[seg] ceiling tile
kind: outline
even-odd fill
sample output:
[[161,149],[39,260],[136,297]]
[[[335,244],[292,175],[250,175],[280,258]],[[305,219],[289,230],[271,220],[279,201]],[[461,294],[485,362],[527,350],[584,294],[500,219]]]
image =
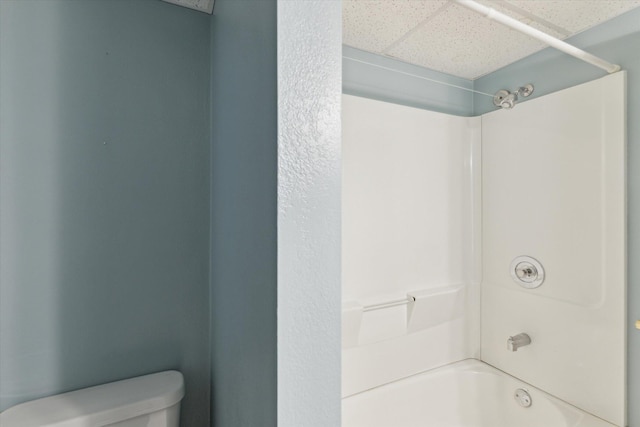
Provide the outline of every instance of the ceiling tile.
[[458,5],[453,5],[434,17],[417,31],[389,52],[389,55],[418,65],[469,79],[474,79],[515,61],[545,47],[542,43],[507,27],[489,20],[478,14]]
[[640,6],[640,0],[575,0],[553,1],[527,0],[507,0],[508,3],[540,17],[554,24],[566,29],[573,34],[598,24],[599,23],[621,14],[634,8]]
[[[488,19],[455,3],[444,0],[343,0],[343,41],[346,45],[383,55],[391,56],[406,62],[469,79],[475,79],[507,65],[546,47],[543,43]],[[476,0],[481,3],[555,37],[562,39],[591,27],[620,14],[640,6],[640,0]]]
[[380,53],[438,10],[447,4],[447,0],[343,0],[343,42],[349,46],[376,53]]

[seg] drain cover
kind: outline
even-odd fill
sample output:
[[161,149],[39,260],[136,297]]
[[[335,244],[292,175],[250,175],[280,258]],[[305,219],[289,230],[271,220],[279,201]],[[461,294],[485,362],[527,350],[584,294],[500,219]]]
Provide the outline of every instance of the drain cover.
[[514,399],[523,407],[530,407],[532,404],[532,399],[530,395],[527,390],[523,389],[517,389],[514,394]]

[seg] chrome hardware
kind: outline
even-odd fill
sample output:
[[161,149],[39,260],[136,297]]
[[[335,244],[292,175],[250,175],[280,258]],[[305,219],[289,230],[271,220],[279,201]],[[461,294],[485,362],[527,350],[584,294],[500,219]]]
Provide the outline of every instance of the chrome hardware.
[[507,343],[507,349],[513,352],[517,351],[521,347],[526,346],[531,344],[531,338],[525,333],[521,333],[514,336],[509,336]]
[[526,97],[530,96],[533,92],[535,87],[531,84],[525,84],[527,85],[521,87],[517,89],[518,96]]
[[494,106],[505,109],[512,109],[517,102],[519,97],[525,98],[531,95],[534,90],[534,86],[531,84],[527,84],[521,87],[520,87],[513,92],[503,89],[500,90],[494,95],[493,100]]
[[415,301],[415,298],[411,296],[406,296],[408,297],[402,299],[392,300],[374,304],[368,305],[363,306],[363,312],[373,311],[376,310],[394,307],[397,306],[406,305]]
[[534,265],[527,262],[520,262],[516,267],[515,272],[517,277],[522,281],[529,282],[529,283],[535,281],[538,275],[537,269]]
[[523,407],[530,407],[532,404],[532,399],[530,395],[527,390],[523,389],[517,389],[514,394],[514,399]]
[[527,289],[533,289],[539,287],[544,282],[545,274],[544,269],[540,263],[534,258],[526,256],[519,256],[512,261],[510,265],[510,273],[515,282]]
[[504,89],[500,90],[494,95],[493,102],[495,106],[506,109],[511,109],[515,104],[516,99],[516,95],[507,90]]

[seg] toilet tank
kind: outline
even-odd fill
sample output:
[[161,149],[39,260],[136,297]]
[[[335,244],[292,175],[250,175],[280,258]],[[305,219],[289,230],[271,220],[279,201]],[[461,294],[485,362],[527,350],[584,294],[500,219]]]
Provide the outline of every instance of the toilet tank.
[[44,398],[20,404],[0,413],[0,427],[100,427],[104,426],[117,427],[179,427],[180,403],[184,395],[184,382],[182,374],[176,370],[157,373],[110,383]]

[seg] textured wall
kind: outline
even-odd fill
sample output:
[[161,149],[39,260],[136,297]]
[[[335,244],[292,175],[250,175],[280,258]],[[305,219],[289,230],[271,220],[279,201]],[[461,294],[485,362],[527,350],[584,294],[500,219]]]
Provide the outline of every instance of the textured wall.
[[[628,375],[629,427],[640,427],[640,376],[640,332],[633,327],[633,322],[640,317],[640,218],[640,119],[640,37],[640,9],[636,9],[570,39],[573,44],[605,59],[621,65],[627,72],[627,118],[628,212]],[[552,49],[547,49],[475,81],[476,89],[491,93],[501,88],[513,88],[524,83],[532,82],[536,87],[535,96],[539,96],[594,79],[604,75],[603,71]],[[476,113],[482,113],[493,108],[484,104],[476,103]]]
[[249,1],[217,0],[211,26],[212,60],[211,104],[212,120],[211,186],[212,190],[211,223],[212,416],[215,427],[276,426],[277,379],[276,374],[277,210],[277,153],[276,0]]
[[278,309],[278,425],[287,427],[340,426],[340,183],[341,21],[341,3],[333,1],[298,1],[278,0]]
[[209,424],[208,283],[209,116],[208,111],[209,53],[209,16],[157,1],[0,1],[0,140],[1,160],[0,409],[46,395],[166,369],[180,369],[186,376],[187,394],[184,402],[183,427]]

